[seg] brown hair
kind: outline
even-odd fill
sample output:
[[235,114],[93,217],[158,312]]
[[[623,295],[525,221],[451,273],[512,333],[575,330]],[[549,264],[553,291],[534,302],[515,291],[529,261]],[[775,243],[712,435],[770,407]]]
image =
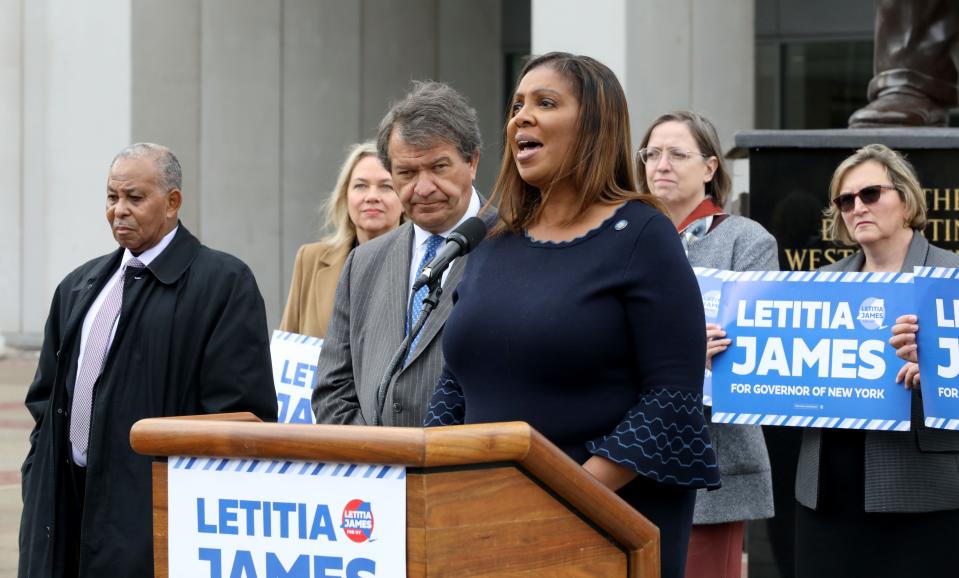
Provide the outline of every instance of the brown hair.
[[[517,84],[530,71],[541,66],[548,66],[566,78],[571,84],[580,106],[575,139],[570,152],[549,185],[542,190],[523,181],[517,169],[504,131],[504,148],[501,166],[490,204],[499,207],[501,222],[494,230],[494,234],[504,231],[518,232],[529,227],[539,219],[553,184],[569,177],[580,194],[579,206],[570,219],[572,223],[584,214],[595,203],[614,203],[627,200],[640,200],[663,211],[662,204],[651,195],[637,191],[630,156],[631,139],[627,104],[623,90],[614,73],[605,65],[590,57],[560,52],[551,52],[529,60],[521,72]],[[508,109],[506,124],[510,122],[513,113]]]
[[868,144],[843,161],[834,171],[829,188],[829,205],[824,211],[825,217],[833,219],[830,228],[830,232],[833,238],[846,245],[858,245],[847,229],[839,211],[831,201],[839,195],[843,179],[850,170],[872,160],[883,166],[889,178],[905,205],[905,224],[914,230],[922,231],[926,224],[926,207],[925,198],[913,166],[905,157],[896,151],[882,144]]
[[[640,150],[647,147],[653,131],[656,127],[666,122],[678,122],[684,124],[690,131],[701,153],[706,155],[717,159],[717,166],[712,178],[706,185],[706,194],[712,196],[714,201],[719,207],[723,207],[731,187],[731,179],[724,162],[719,138],[715,127],[706,117],[691,111],[674,111],[660,116],[654,120],[647,130],[639,146]],[[645,164],[637,153],[636,160],[636,168],[639,179],[639,190],[646,193],[651,193],[645,177]]]

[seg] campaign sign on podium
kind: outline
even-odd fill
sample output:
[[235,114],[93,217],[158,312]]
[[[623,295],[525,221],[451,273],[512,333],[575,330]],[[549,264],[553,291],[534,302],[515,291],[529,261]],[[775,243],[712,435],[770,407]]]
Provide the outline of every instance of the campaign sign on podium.
[[921,330],[917,334],[923,406],[926,426],[935,428],[955,430],[959,428],[959,355],[959,269],[921,267],[916,269],[915,290],[917,313]]
[[169,576],[200,578],[312,578],[316,577],[367,578],[402,577],[406,575],[406,472],[403,466],[341,464],[320,462],[173,456],[168,459]]
[[907,431],[910,427],[910,393],[894,380],[903,363],[888,342],[895,317],[914,310],[912,274],[841,272],[737,272],[723,286],[719,320],[733,344],[713,361],[713,422],[831,428]]
[[276,330],[272,334],[271,348],[274,382],[277,393],[278,409],[278,423],[316,423],[311,404],[311,395],[315,380],[316,368],[323,340],[319,338]]

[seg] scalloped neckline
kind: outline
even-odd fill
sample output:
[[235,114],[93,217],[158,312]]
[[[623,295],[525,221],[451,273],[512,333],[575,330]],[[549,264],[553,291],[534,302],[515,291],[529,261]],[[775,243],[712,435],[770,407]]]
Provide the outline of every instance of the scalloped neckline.
[[607,217],[595,227],[586,231],[582,235],[566,240],[559,241],[543,240],[539,240],[532,237],[526,229],[523,230],[523,236],[532,246],[556,248],[565,247],[585,241],[594,236],[614,222],[619,214],[631,201],[627,200],[618,207]]

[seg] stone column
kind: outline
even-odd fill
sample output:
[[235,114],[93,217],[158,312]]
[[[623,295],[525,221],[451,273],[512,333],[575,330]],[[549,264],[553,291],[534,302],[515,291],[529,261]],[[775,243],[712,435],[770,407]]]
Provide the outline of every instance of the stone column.
[[68,0],[26,0],[22,1],[22,114],[21,185],[22,266],[21,321],[18,327],[3,326],[3,330],[38,335],[42,330],[54,289],[61,278],[84,261],[116,248],[105,218],[106,183],[110,160],[130,139],[131,23],[130,0],[108,0],[83,4]]
[[[22,204],[21,173],[22,154],[21,145],[23,116],[22,99],[22,66],[21,35],[23,16],[23,0],[0,0],[0,127],[4,127],[0,134],[0,205],[3,209],[0,213],[0,294],[3,298],[0,302],[0,328],[19,330],[22,321],[21,314],[23,290],[22,228],[21,223]],[[0,334],[0,352],[3,348],[3,338]]]
[[634,143],[638,144],[649,123],[659,114],[676,109],[692,109],[705,115],[716,124],[725,149],[731,148],[735,131],[752,128],[754,119],[754,0],[645,0],[638,2],[623,0],[602,0],[586,4],[573,0],[532,0],[532,45],[534,53],[561,50],[593,56],[611,67],[623,84],[629,103]]

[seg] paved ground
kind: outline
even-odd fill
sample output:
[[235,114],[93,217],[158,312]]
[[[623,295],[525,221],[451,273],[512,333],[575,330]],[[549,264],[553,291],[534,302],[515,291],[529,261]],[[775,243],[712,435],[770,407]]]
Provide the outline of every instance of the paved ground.
[[0,361],[0,577],[12,577],[16,575],[18,552],[18,529],[21,509],[20,474],[19,470],[28,448],[28,438],[33,422],[23,404],[27,387],[33,376],[37,362],[36,355],[12,353]]

